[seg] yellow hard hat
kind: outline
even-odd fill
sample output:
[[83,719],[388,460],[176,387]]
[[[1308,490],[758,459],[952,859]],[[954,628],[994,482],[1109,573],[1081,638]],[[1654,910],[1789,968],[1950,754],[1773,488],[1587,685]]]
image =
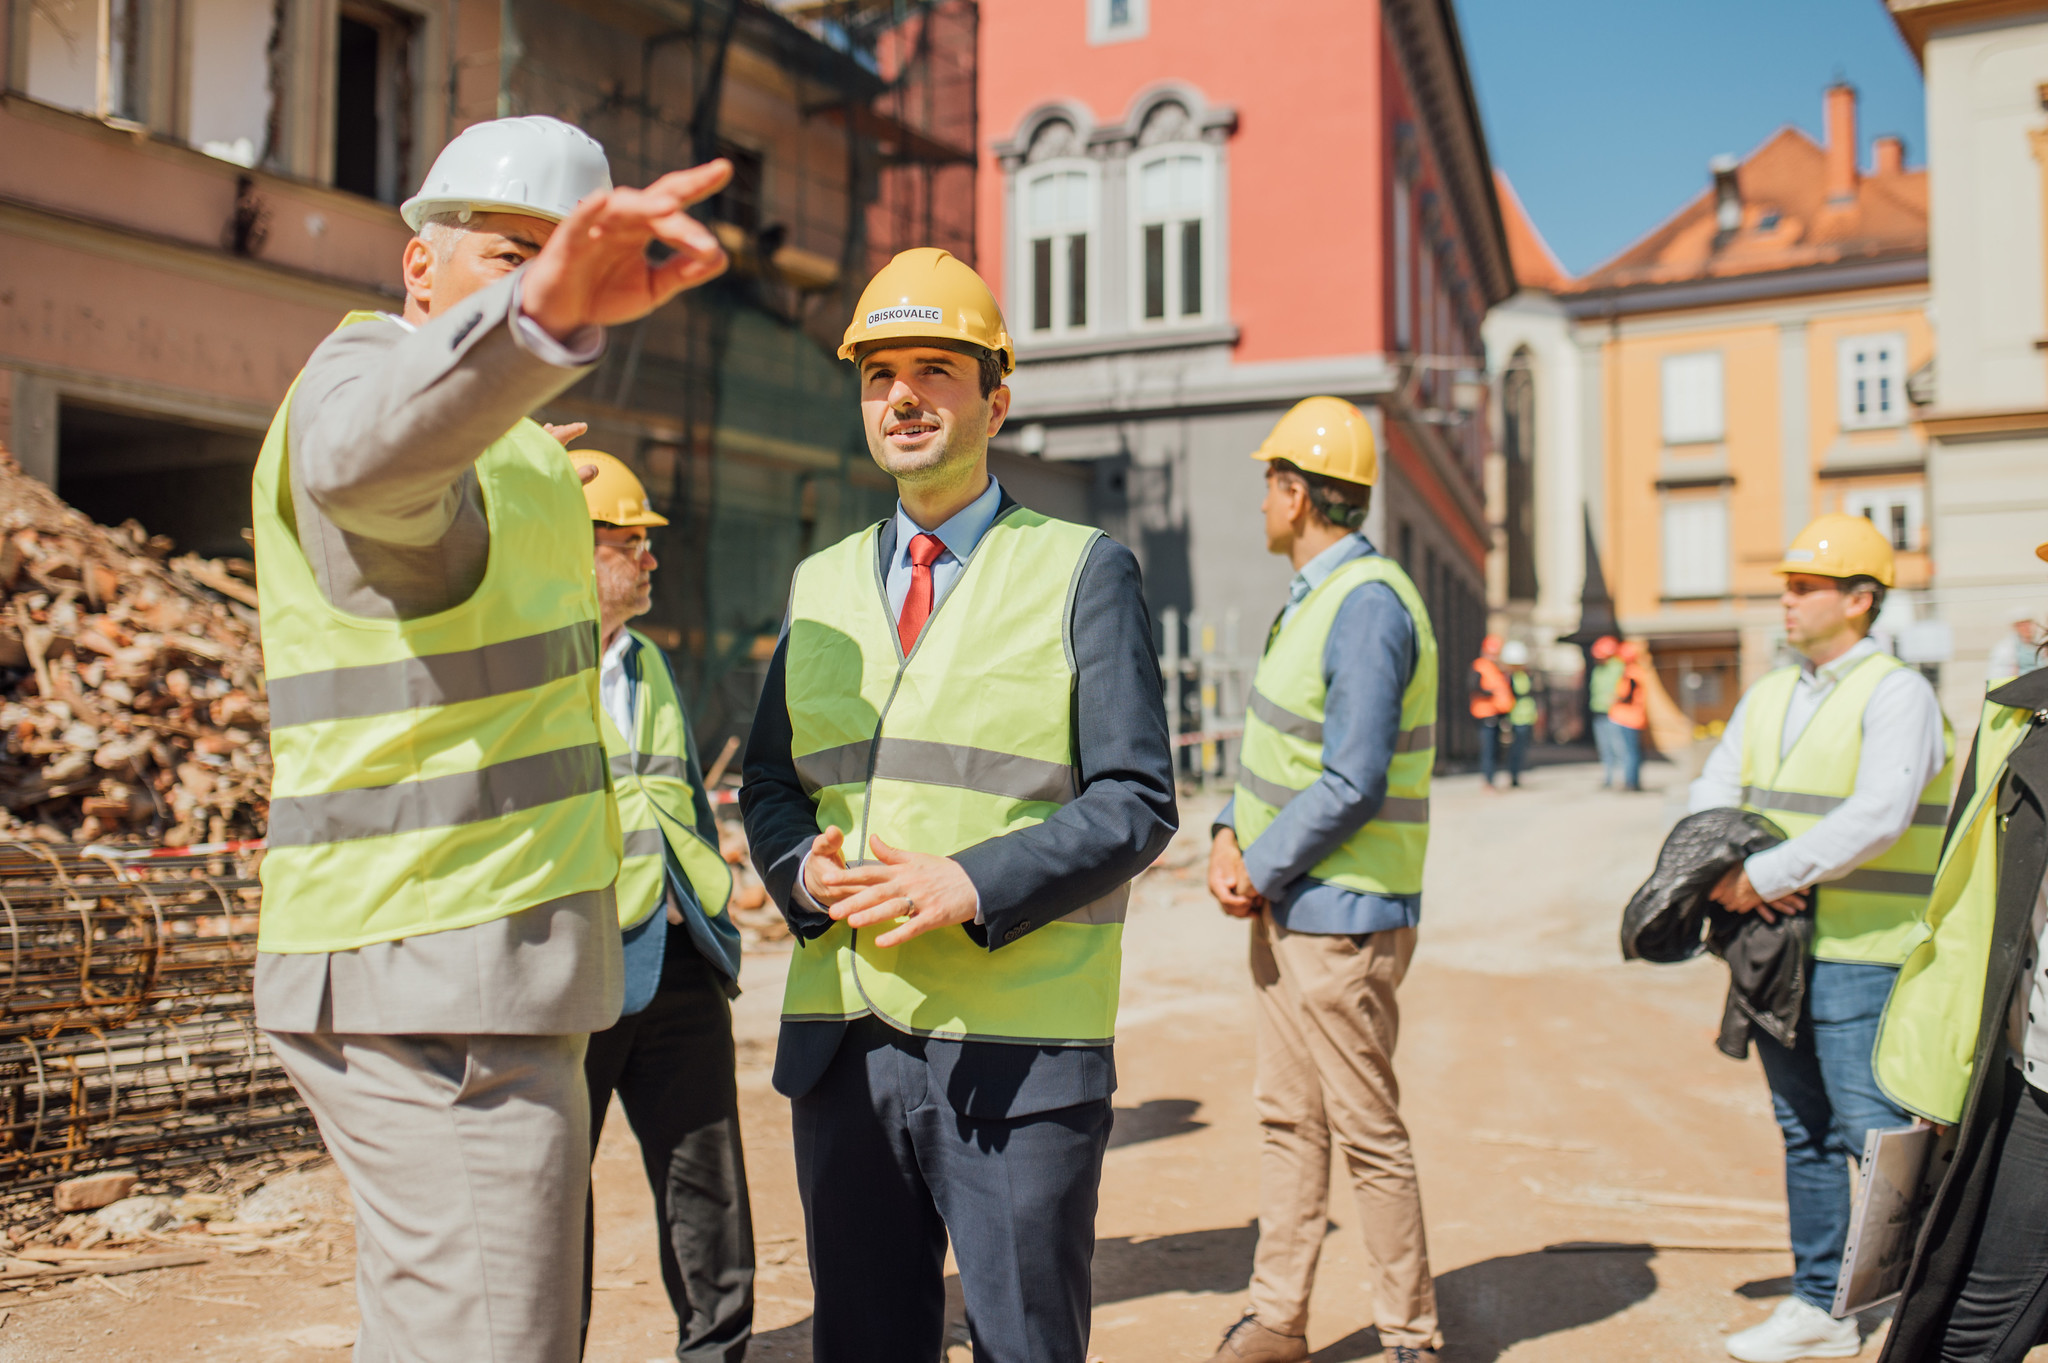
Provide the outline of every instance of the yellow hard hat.
[[1830,513],[1816,518],[1795,538],[1775,571],[1782,574],[1803,573],[1833,578],[1870,577],[1888,589],[1895,585],[1894,554],[1891,544],[1867,517],[1844,513]]
[[999,354],[1005,376],[1015,368],[1015,351],[999,306],[990,289],[974,269],[941,248],[921,247],[900,252],[871,279],[861,295],[837,353],[840,359],[853,360],[860,345],[887,340],[965,342]]
[[569,457],[576,466],[596,465],[598,475],[582,488],[592,520],[622,526],[661,526],[669,524],[668,520],[653,511],[649,505],[644,486],[628,465],[611,454],[586,450],[569,451]]
[[1284,415],[1251,457],[1262,461],[1285,460],[1305,471],[1343,481],[1370,486],[1377,482],[1376,442],[1366,415],[1352,403],[1335,397],[1319,396],[1304,399]]

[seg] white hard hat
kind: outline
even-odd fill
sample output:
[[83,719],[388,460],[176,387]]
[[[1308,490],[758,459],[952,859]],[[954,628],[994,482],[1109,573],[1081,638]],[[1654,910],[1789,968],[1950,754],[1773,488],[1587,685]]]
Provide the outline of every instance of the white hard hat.
[[466,128],[442,149],[417,194],[401,204],[401,216],[415,232],[429,216],[452,212],[508,212],[560,222],[583,197],[613,188],[607,160],[602,146],[581,129],[548,116],[527,116],[486,121]]
[[1528,664],[1530,655],[1526,644],[1519,640],[1509,640],[1501,647],[1500,660],[1503,664],[1524,666]]

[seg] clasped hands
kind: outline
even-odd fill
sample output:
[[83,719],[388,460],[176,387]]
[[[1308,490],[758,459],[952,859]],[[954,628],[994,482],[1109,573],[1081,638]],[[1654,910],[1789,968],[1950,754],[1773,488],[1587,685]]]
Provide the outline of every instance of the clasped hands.
[[1233,829],[1224,828],[1217,830],[1213,840],[1208,873],[1208,888],[1226,915],[1249,919],[1268,907],[1268,901],[1256,889],[1247,870]]
[[1773,900],[1765,900],[1755,889],[1742,862],[1728,869],[1710,893],[1708,897],[1731,911],[1739,913],[1757,912],[1766,924],[1775,923],[1775,914],[1793,915],[1804,910],[1807,905],[1807,895],[1800,891],[1793,891]]
[[951,858],[897,849],[875,835],[869,839],[875,861],[849,866],[844,859],[844,832],[835,826],[818,835],[800,870],[804,889],[833,918],[857,929],[902,920],[873,940],[877,947],[893,947],[937,928],[974,922],[979,906],[978,892],[962,867]]

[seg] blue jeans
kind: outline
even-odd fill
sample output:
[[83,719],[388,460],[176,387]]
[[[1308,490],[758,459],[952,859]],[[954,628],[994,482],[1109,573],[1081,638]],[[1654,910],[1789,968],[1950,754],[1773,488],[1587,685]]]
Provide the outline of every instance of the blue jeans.
[[1880,1017],[1898,971],[1890,966],[1815,960],[1796,1049],[1787,1049],[1759,1031],[1755,1038],[1785,1142],[1790,1238],[1795,1260],[1794,1295],[1826,1311],[1832,1306],[1851,1214],[1851,1186],[1846,1160],[1860,1157],[1868,1130],[1905,1125],[1911,1120],[1882,1095],[1872,1075],[1872,1056]]
[[1623,788],[1632,791],[1641,789],[1640,775],[1642,760],[1642,731],[1610,722],[1624,777]]
[[1621,774],[1623,763],[1620,745],[1617,735],[1619,729],[1605,714],[1593,714],[1591,722],[1593,740],[1602,765],[1603,787],[1613,786]]
[[1480,719],[1480,768],[1483,779],[1489,786],[1493,785],[1504,740],[1507,736],[1507,721],[1502,717]]

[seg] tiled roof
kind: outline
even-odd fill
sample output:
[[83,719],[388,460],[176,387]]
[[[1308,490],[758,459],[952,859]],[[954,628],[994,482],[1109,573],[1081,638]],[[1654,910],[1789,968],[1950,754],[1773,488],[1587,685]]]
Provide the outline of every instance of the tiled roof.
[[1572,282],[1568,273],[1557,259],[1530,218],[1505,174],[1497,169],[1493,172],[1513,271],[1519,287],[1559,292],[1569,287]]
[[1776,133],[1734,169],[1740,208],[1739,226],[1724,234],[1717,224],[1716,193],[1712,183],[1670,219],[1615,258],[1567,286],[1575,292],[1749,275],[1810,266],[1926,253],[1928,245],[1928,195],[1925,169],[1904,170],[1896,142],[1880,153],[1877,170],[1856,175],[1851,193],[1834,200],[1827,193],[1827,151],[1801,130],[1787,126]]

